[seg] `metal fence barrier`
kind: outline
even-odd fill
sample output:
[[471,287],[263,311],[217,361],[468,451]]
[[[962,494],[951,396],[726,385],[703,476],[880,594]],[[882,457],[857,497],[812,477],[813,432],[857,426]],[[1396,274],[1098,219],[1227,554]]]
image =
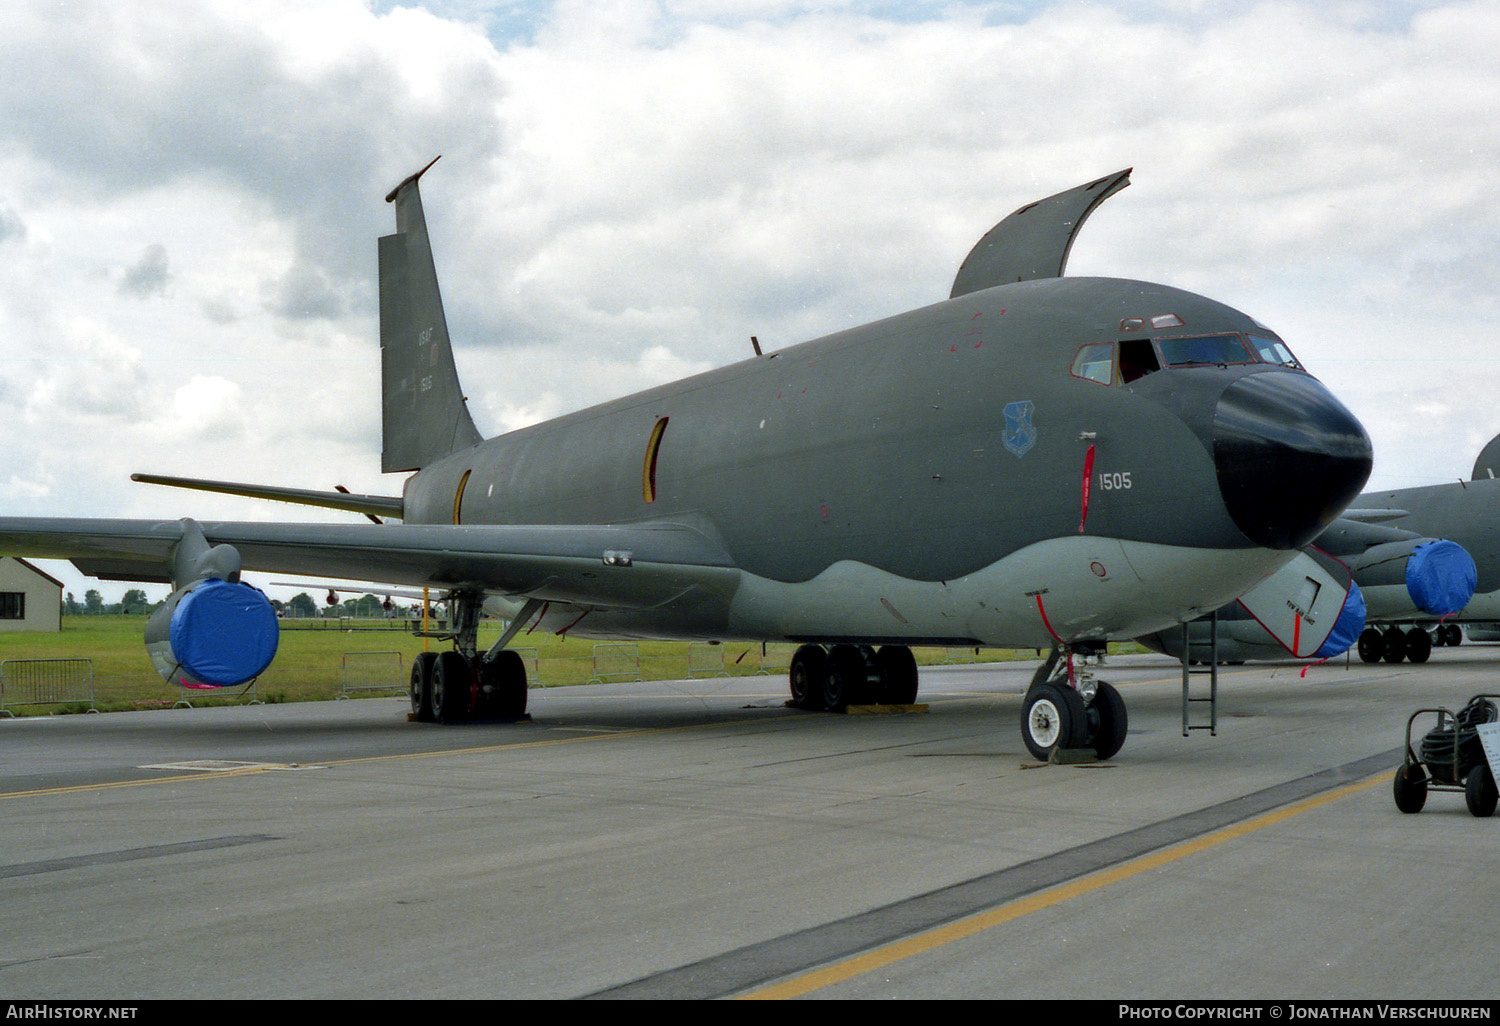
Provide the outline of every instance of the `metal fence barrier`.
[[346,700],[357,694],[405,694],[408,686],[402,654],[396,651],[379,651],[375,652],[347,652],[343,654],[341,666],[341,691],[337,698]]
[[720,644],[715,644],[704,642],[693,642],[688,645],[686,679],[693,679],[697,677],[726,677],[730,676],[725,667],[724,647]]
[[639,647],[636,643],[601,643],[593,646],[593,675],[587,683],[596,683],[628,681],[641,682]]
[[11,708],[19,706],[87,703],[89,712],[96,712],[92,659],[11,659],[0,661],[0,715],[15,718]]

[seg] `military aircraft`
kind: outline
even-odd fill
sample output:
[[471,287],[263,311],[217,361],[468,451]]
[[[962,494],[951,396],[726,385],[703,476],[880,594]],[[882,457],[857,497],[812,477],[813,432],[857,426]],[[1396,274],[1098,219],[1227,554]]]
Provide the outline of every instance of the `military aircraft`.
[[[1142,281],[1062,276],[1077,229],[1102,201],[1129,183],[1128,169],[1021,207],[990,230],[962,263],[947,300],[681,380],[483,441],[465,404],[450,345],[418,185],[431,163],[391,191],[398,231],[379,240],[384,472],[409,474],[398,497],[167,478],[166,483],[310,504],[404,522],[335,524],[0,518],[0,552],[67,558],[92,576],[172,583],[173,596],[147,627],[148,650],[167,680],[225,686],[258,675],[274,654],[275,622],[262,595],[238,579],[241,568],[435,588],[450,596],[453,649],[414,662],[410,697],[418,719],[446,721],[523,712],[527,687],[520,659],[505,647],[521,628],[584,636],[799,642],[788,677],[794,703],[828,711],[865,701],[912,702],[918,687],[911,645],[1052,647],[1053,657],[1024,700],[1022,740],[1041,759],[1060,746],[1114,755],[1126,738],[1126,709],[1116,689],[1075,670],[1073,656],[1180,622],[1227,603],[1295,557],[1356,495],[1371,470],[1370,440],[1359,422],[1297,362],[1281,338],[1247,315],[1201,295]],[[494,596],[512,603],[512,623],[488,652],[477,647],[479,611]]]
[[1452,646],[1462,643],[1462,624],[1468,624],[1472,636],[1480,638],[1500,619],[1500,532],[1496,529],[1500,508],[1500,435],[1482,448],[1468,481],[1362,494],[1347,515],[1391,529],[1451,539],[1472,557],[1471,598],[1443,616],[1400,609],[1371,620],[1387,624],[1383,632],[1370,627],[1360,638],[1359,651],[1363,661],[1426,661],[1433,643]]

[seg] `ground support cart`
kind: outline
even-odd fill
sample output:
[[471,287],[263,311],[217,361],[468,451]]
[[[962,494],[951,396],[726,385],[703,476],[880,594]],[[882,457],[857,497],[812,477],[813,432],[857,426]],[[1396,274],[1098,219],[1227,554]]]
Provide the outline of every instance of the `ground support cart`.
[[[1476,817],[1489,817],[1495,812],[1498,799],[1495,769],[1498,760],[1493,749],[1487,754],[1483,735],[1500,731],[1500,695],[1481,694],[1475,696],[1456,714],[1445,708],[1420,708],[1408,719],[1403,765],[1397,770],[1393,783],[1393,793],[1396,805],[1403,813],[1417,813],[1423,808],[1429,790],[1465,793],[1468,810]],[[1417,747],[1413,743],[1413,727],[1423,714],[1436,714],[1438,725],[1426,733]],[[1479,730],[1485,724],[1496,725],[1486,730]]]

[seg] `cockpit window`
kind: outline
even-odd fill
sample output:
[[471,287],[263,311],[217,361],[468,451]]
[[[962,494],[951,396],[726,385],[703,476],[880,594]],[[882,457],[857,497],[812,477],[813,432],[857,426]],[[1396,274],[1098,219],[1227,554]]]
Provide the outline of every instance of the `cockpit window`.
[[1296,359],[1284,342],[1276,338],[1256,335],[1249,335],[1250,343],[1263,362],[1302,369],[1300,362]]
[[1076,352],[1070,371],[1075,376],[1102,384],[1129,384],[1145,375],[1165,369],[1264,363],[1299,370],[1304,369],[1284,343],[1266,328],[1264,334],[1244,334],[1229,332],[1212,335],[1121,339],[1117,342],[1082,345]]
[[1156,340],[1164,364],[1169,367],[1200,365],[1220,365],[1253,363],[1257,360],[1247,349],[1240,336],[1231,334],[1193,337],[1163,338]]
[[1114,345],[1107,343],[1082,346],[1073,363],[1072,372],[1075,376],[1107,385],[1113,382],[1113,357]]
[[1120,359],[1120,378],[1123,383],[1129,383],[1144,375],[1162,369],[1150,339],[1138,339],[1124,340],[1119,343]]

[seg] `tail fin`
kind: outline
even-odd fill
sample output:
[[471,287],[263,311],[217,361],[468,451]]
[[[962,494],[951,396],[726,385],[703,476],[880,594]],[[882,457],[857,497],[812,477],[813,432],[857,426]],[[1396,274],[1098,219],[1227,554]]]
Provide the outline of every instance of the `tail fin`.
[[482,440],[471,418],[457,376],[417,183],[431,163],[396,187],[385,199],[396,204],[397,233],[379,239],[380,336],[382,355],[383,423],[382,471],[389,473],[415,470]]

